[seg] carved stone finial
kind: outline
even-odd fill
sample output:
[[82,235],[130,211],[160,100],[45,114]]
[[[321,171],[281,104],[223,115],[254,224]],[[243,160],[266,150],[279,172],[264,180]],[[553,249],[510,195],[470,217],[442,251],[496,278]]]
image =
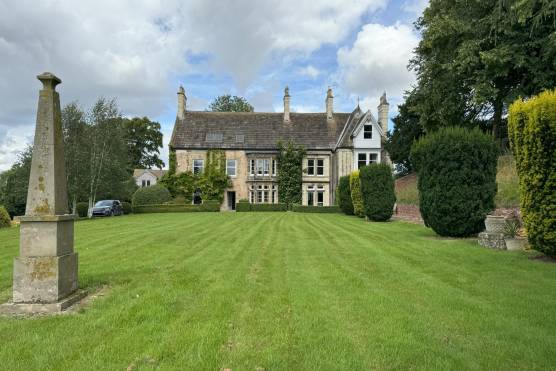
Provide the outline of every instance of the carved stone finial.
[[180,85],[178,92],[178,94],[181,94],[185,95],[185,91],[182,85]]
[[289,93],[289,88],[290,87],[286,86],[284,91],[284,95],[285,97],[289,97],[290,96]]
[[41,74],[36,77],[43,83],[43,90],[55,90],[56,85],[60,84],[62,82],[60,78],[49,72],[45,72]]
[[327,98],[333,98],[333,92],[331,87],[328,87],[327,94]]

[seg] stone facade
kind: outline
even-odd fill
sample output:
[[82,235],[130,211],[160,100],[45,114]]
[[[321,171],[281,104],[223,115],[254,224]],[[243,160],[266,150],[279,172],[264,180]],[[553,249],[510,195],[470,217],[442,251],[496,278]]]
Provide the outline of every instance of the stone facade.
[[358,105],[352,113],[335,113],[333,109],[333,94],[331,88],[326,92],[325,113],[290,113],[290,96],[287,87],[284,96],[284,113],[191,112],[185,110],[187,98],[181,86],[178,95],[178,112],[170,146],[176,153],[176,169],[177,173],[199,171],[206,163],[207,151],[213,148],[224,151],[229,169],[233,163],[232,187],[226,190],[222,209],[233,209],[238,201],[244,199],[254,203],[279,203],[276,173],[277,142],[291,140],[305,148],[307,153],[303,160],[302,201],[304,205],[329,206],[335,204],[335,190],[341,176],[348,175],[361,166],[386,160],[383,145],[388,124],[388,103],[384,94],[378,109],[379,121],[369,111],[363,112]]

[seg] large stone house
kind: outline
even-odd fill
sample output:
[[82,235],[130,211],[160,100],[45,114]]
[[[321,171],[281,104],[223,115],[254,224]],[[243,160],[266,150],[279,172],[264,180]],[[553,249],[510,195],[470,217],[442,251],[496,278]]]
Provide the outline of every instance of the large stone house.
[[207,150],[218,149],[225,151],[227,171],[233,186],[226,190],[222,209],[234,210],[237,200],[246,199],[253,203],[279,203],[277,179],[277,142],[292,140],[306,149],[306,156],[303,160],[303,205],[325,206],[334,205],[336,187],[340,178],[365,165],[376,162],[390,162],[383,146],[388,127],[388,115],[389,105],[384,94],[380,99],[377,120],[370,111],[363,112],[358,105],[351,113],[338,113],[333,110],[333,92],[328,88],[324,113],[290,113],[290,97],[288,88],[284,89],[284,113],[268,113],[204,112],[187,110],[185,90],[181,86],[178,92],[178,112],[169,148],[176,152],[176,173],[190,171],[194,173],[203,171],[206,162]]

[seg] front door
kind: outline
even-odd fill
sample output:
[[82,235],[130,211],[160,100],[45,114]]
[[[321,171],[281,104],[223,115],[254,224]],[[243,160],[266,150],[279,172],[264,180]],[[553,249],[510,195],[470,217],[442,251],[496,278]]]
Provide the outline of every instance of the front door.
[[236,205],[235,192],[230,191],[228,192],[227,193],[228,205],[228,209],[230,210],[234,210],[236,209]]

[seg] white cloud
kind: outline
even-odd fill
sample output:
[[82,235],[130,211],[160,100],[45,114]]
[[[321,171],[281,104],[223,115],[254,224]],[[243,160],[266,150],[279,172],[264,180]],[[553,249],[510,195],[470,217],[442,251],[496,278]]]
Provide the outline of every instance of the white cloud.
[[320,75],[320,71],[318,69],[311,65],[308,65],[308,66],[301,68],[298,71],[299,74],[303,76],[307,76],[313,79],[314,79]]
[[[279,2],[269,0],[203,1],[155,0],[142,2],[127,0],[72,1],[68,0],[34,1],[28,0],[12,1],[0,0],[0,102],[0,132],[34,122],[39,83],[34,77],[41,72],[50,71],[58,75],[64,82],[59,88],[63,104],[76,99],[86,108],[99,96],[117,97],[123,113],[153,116],[163,115],[168,109],[168,101],[175,96],[177,78],[193,71],[204,73],[219,71],[230,75],[240,90],[245,92],[267,61],[282,58],[306,56],[323,45],[339,43],[358,27],[364,15],[385,8],[387,0],[283,0]],[[209,55],[208,61],[200,65],[189,65],[185,56],[191,53]],[[14,159],[3,146],[1,155]],[[1,171],[6,165],[0,164]]]
[[407,65],[418,42],[418,38],[410,26],[399,24],[388,26],[377,24],[366,24],[358,34],[353,46],[341,48],[338,52],[339,75],[346,91],[355,94],[362,95],[364,104],[372,104],[374,109],[378,103],[379,97],[385,90],[390,98],[399,99],[415,80],[414,73],[407,70]]
[[424,10],[429,4],[429,0],[407,0],[402,6],[402,10],[406,11],[406,12],[415,14],[416,16],[420,16]]

